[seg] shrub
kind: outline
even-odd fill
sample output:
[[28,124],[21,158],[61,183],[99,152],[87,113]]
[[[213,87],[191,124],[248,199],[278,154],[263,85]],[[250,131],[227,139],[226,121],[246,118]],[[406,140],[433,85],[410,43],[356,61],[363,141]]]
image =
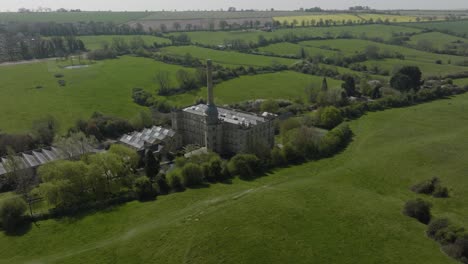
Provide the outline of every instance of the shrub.
[[157,175],[156,180],[157,190],[159,194],[165,194],[169,193],[170,189],[171,188],[167,182],[166,177],[163,173],[161,173]]
[[333,106],[330,106],[319,109],[318,113],[319,125],[325,128],[330,129],[331,129],[343,122],[343,118],[339,109]]
[[445,218],[438,218],[440,219],[435,219],[431,221],[426,232],[427,235],[432,238],[435,238],[436,234],[442,230],[448,228],[450,224],[449,220]]
[[445,198],[449,197],[449,195],[448,188],[437,185],[432,195],[437,198]]
[[66,86],[66,81],[61,79],[59,80],[58,81],[59,86],[63,87]]
[[415,185],[411,187],[411,190],[416,193],[423,194],[431,194],[434,192],[436,183],[438,182],[438,178],[433,178],[433,179],[428,181],[424,181]]
[[239,175],[241,179],[242,178],[244,179],[248,179],[252,178],[255,174],[259,173],[260,167],[260,160],[255,155],[251,154],[238,154],[235,156],[229,161],[228,166],[229,171],[231,175]]
[[145,176],[143,176],[136,179],[134,184],[135,186],[135,191],[139,200],[141,201],[150,200],[154,199],[157,193],[156,192],[155,188],[153,188],[152,184],[149,178]]
[[278,148],[276,147],[271,150],[271,161],[273,166],[278,167],[286,166],[287,162],[283,152]]
[[466,235],[461,236],[456,239],[455,243],[449,245],[444,248],[444,250],[447,254],[463,263],[468,263],[468,234],[464,234]]
[[65,76],[61,73],[57,73],[53,75],[55,76],[53,77],[58,78],[62,78]]
[[171,189],[175,191],[182,191],[184,188],[182,183],[180,171],[178,170],[174,170],[167,174],[167,182]]
[[185,188],[186,187],[187,187],[199,185],[203,183],[203,171],[201,166],[193,163],[187,163],[182,169],[181,174],[182,178],[182,182]]
[[25,202],[22,198],[18,197],[8,199],[4,200],[0,206],[0,215],[2,227],[6,232],[13,232],[23,220],[23,215],[26,210],[27,206]]
[[407,201],[405,205],[403,212],[405,215],[416,219],[420,222],[424,224],[428,224],[430,222],[431,218],[431,214],[430,210],[432,206],[431,203],[428,202],[418,198],[419,199]]

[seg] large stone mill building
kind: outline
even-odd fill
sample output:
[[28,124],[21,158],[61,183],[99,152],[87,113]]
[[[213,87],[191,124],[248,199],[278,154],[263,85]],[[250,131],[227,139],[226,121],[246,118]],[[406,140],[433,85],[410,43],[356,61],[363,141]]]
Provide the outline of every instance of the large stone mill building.
[[232,154],[245,152],[261,143],[270,147],[274,147],[274,131],[273,118],[271,114],[265,113],[261,116],[254,114],[215,106],[212,76],[212,63],[210,59],[207,62],[207,79],[208,97],[207,104],[201,104],[190,106],[172,113],[172,127],[180,137],[182,145],[197,145],[221,154]]

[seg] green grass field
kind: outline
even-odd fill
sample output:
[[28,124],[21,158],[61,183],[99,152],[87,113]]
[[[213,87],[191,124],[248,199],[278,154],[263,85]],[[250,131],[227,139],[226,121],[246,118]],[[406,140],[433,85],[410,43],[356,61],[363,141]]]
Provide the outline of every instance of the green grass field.
[[[294,99],[306,100],[306,87],[313,85],[320,88],[323,78],[321,77],[308,75],[290,71],[281,72],[248,76],[244,76],[221,83],[215,86],[215,99],[218,104],[229,104],[236,103],[248,100],[263,99],[287,99],[296,100]],[[206,98],[206,87],[197,91],[169,97],[166,99],[174,105],[186,106],[194,103],[197,98]],[[328,79],[329,87],[341,87],[341,81]]]
[[0,12],[0,22],[47,22],[66,23],[87,22],[91,21],[98,22],[113,22],[119,24],[142,18],[150,14],[143,12],[102,12],[96,11],[94,12],[71,12],[63,13],[65,12],[37,13],[26,13]]
[[[156,85],[153,80],[157,71],[164,70],[170,72],[171,82],[176,85],[175,72],[182,68],[179,66],[166,64],[149,59],[130,57],[126,56],[119,59],[99,62],[87,68],[69,70],[58,68],[55,61],[51,61],[31,64],[0,67],[0,91],[1,95],[0,100],[0,127],[1,131],[14,132],[27,131],[30,127],[33,120],[40,118],[48,114],[55,116],[59,121],[63,132],[69,128],[79,118],[89,118],[94,111],[98,111],[126,118],[133,118],[139,111],[147,109],[139,106],[132,101],[131,92],[134,87],[142,87],[153,92],[157,89]],[[64,79],[67,83],[66,87],[59,87],[57,80],[53,75],[60,72],[65,75]],[[43,86],[42,90],[35,88],[39,85]]]
[[231,66],[270,66],[274,63],[278,63],[289,66],[295,63],[298,60],[291,59],[279,58],[248,54],[231,51],[224,51],[216,50],[194,46],[171,46],[160,49],[162,53],[178,56],[184,56],[188,53],[194,57],[202,60],[211,59],[216,63]]
[[466,39],[446,34],[439,32],[430,32],[428,33],[418,34],[411,37],[410,41],[408,41],[409,44],[417,46],[420,41],[426,41],[430,42],[433,48],[440,49],[445,49],[446,45],[450,45],[456,42],[468,42],[468,39]]
[[365,21],[377,21],[379,18],[383,21],[387,20],[390,22],[415,22],[417,17],[411,16],[392,15],[380,14],[371,14],[361,13],[357,14],[349,13],[337,13],[335,14],[319,14],[298,16],[294,16],[274,17],[274,20],[283,23],[291,24],[295,21],[297,22],[296,26],[301,26],[303,22],[307,25],[309,21],[310,23],[312,20],[314,24],[318,23],[320,20],[324,21],[328,20],[337,25],[343,25],[350,21],[354,23],[359,23]]
[[[365,36],[371,38],[380,38],[386,40],[390,39],[395,32],[395,34],[406,33],[417,33],[421,31],[420,29],[414,28],[390,25],[364,25],[362,26],[351,26],[329,27],[300,28],[288,29],[280,29],[273,32],[253,31],[225,31],[207,32],[209,31],[191,32],[187,33],[193,43],[199,43],[207,45],[217,45],[224,44],[225,40],[241,39],[247,42],[253,42],[257,43],[259,36],[263,36],[267,39],[272,39],[282,37],[288,34],[294,34],[298,36],[314,37],[337,36],[344,33],[348,33],[355,37]],[[176,35],[180,33],[172,33],[169,35]]]
[[103,35],[101,36],[82,36],[78,37],[83,41],[85,45],[88,50],[95,50],[101,48],[104,43],[111,44],[114,38],[123,38],[128,44],[134,37],[140,37],[144,40],[145,44],[149,46],[155,43],[160,44],[169,44],[172,42],[168,39],[154,36],[146,35],[137,36],[133,35]]
[[413,23],[408,25],[414,27],[430,29],[443,32],[449,32],[461,35],[465,37],[468,37],[468,20],[465,20],[461,21],[447,21],[431,22]]
[[261,52],[271,53],[276,55],[289,56],[300,56],[301,50],[303,48],[307,55],[312,57],[316,56],[331,57],[335,56],[339,53],[334,51],[321,49],[316,47],[304,46],[298,44],[287,42],[278,43],[269,45],[264,47],[260,47],[258,50]]
[[436,264],[457,263],[441,252],[437,244],[425,236],[425,226],[401,214],[403,203],[409,199],[424,196],[411,193],[409,186],[437,175],[450,190],[450,198],[444,199],[425,198],[433,203],[433,214],[438,217],[448,217],[455,223],[467,227],[468,183],[466,177],[468,153],[466,110],[468,106],[468,94],[453,98],[411,107],[370,114],[350,123],[356,136],[347,149],[335,157],[275,171],[267,176],[253,181],[234,180],[233,184],[218,184],[208,187],[160,197],[154,202],[133,202],[87,216],[41,221],[23,236],[0,236],[0,263],[172,263],[315,263],[388,264],[392,263],[407,264],[421,263]]

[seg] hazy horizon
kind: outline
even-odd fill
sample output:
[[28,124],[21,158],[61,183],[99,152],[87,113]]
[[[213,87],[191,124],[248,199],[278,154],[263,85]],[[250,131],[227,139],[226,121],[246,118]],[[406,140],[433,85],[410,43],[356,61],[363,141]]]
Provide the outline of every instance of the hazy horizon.
[[229,1],[227,0],[212,0],[194,1],[180,0],[166,1],[156,0],[152,1],[144,0],[123,0],[119,1],[109,0],[81,0],[79,3],[70,1],[60,0],[12,0],[1,4],[0,11],[16,11],[21,8],[35,9],[39,7],[46,7],[54,10],[59,8],[74,9],[79,9],[91,11],[105,10],[122,11],[143,11],[147,10],[154,11],[167,10],[165,11],[204,10],[213,10],[226,9],[232,6],[238,9],[258,9],[263,10],[273,8],[280,10],[293,10],[301,7],[308,8],[318,6],[325,9],[346,9],[351,6],[361,5],[379,9],[422,9],[426,10],[435,9],[468,9],[468,3],[464,0],[430,1],[419,0],[409,1],[398,0],[392,1],[380,1],[364,0],[360,1],[352,0],[343,0],[329,1],[325,0],[307,1],[303,0],[283,1],[270,1],[260,0],[256,1],[240,0]]

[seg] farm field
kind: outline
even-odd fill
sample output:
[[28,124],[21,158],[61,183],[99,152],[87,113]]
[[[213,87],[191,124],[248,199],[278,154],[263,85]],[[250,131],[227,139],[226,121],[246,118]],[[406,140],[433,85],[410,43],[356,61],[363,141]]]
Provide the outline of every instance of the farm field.
[[146,35],[137,35],[139,36],[133,35],[103,35],[99,36],[82,36],[78,37],[83,41],[85,45],[88,50],[95,50],[101,48],[104,43],[111,44],[114,38],[122,38],[128,43],[136,37],[140,37],[144,40],[145,44],[149,46],[155,43],[160,44],[169,44],[172,42],[168,39],[154,36]]
[[338,55],[338,52],[330,50],[326,50],[314,47],[304,46],[298,44],[286,42],[279,43],[273,44],[263,47],[258,48],[259,51],[273,54],[277,55],[288,56],[300,56],[301,51],[303,48],[307,55],[312,57],[316,56],[331,57]]
[[442,65],[437,64],[428,62],[419,62],[411,60],[387,59],[382,60],[373,60],[360,63],[366,65],[369,67],[378,66],[383,69],[388,70],[391,75],[395,70],[400,68],[403,66],[418,66],[421,70],[423,74],[423,78],[431,76],[438,76],[442,77],[449,74],[466,72],[468,69],[468,67],[464,67],[453,65],[446,64]]
[[[221,105],[236,103],[249,100],[264,99],[288,99],[293,100],[297,99],[302,100],[306,100],[306,87],[312,85],[316,87],[320,87],[322,83],[323,77],[308,75],[290,71],[255,75],[251,76],[242,76],[216,85],[214,89],[216,102]],[[165,98],[172,104],[182,106],[186,106],[194,103],[197,98],[206,98],[207,89],[205,88],[199,90],[179,95],[171,96]],[[341,81],[334,80],[329,78],[328,81],[329,88],[341,87]]]
[[26,13],[0,12],[0,22],[48,22],[65,23],[88,22],[92,21],[97,22],[113,22],[118,24],[145,17],[149,14],[145,12],[108,12],[94,11],[92,12],[53,12],[49,13],[45,12],[41,13],[37,12],[31,13]]
[[249,18],[271,18],[277,16],[304,15],[309,13],[304,12],[294,11],[239,11],[235,12],[219,11],[181,11],[177,12],[165,11],[156,11],[139,19],[142,20],[173,20],[196,19],[226,19]]
[[463,87],[464,86],[468,86],[468,78],[462,78],[464,79],[459,79],[453,80],[454,83],[458,85]]
[[283,23],[291,24],[295,21],[297,22],[296,26],[302,26],[304,21],[305,25],[307,25],[310,23],[312,25],[316,24],[320,21],[331,21],[333,25],[345,25],[350,21],[353,23],[360,23],[366,21],[375,21],[379,19],[383,21],[396,22],[411,22],[416,21],[416,17],[410,16],[393,15],[379,14],[371,14],[361,13],[357,14],[351,13],[337,13],[335,14],[320,14],[301,16],[275,17],[274,16],[274,20]]
[[441,54],[436,54],[405,47],[385,44],[364,40],[354,39],[337,39],[335,40],[321,40],[300,42],[301,45],[330,49],[330,48],[338,50],[342,52],[346,55],[352,55],[364,51],[369,46],[374,46],[378,47],[380,53],[384,53],[395,54],[399,53],[404,55],[406,60],[410,60],[416,63],[422,62],[425,63],[435,63],[436,60],[441,60],[445,63],[450,60],[452,64],[464,63],[467,59],[462,56],[457,56]]
[[409,42],[408,43],[412,45],[416,46],[422,41],[429,42],[432,47],[438,49],[443,49],[448,45],[452,45],[457,42],[468,42],[468,39],[463,38],[454,36],[439,32],[430,32],[428,33],[418,34],[411,37]]
[[[0,91],[2,95],[0,99],[0,108],[2,112],[0,116],[0,127],[3,132],[23,132],[29,130],[33,120],[43,117],[49,114],[57,118],[63,132],[73,125],[78,118],[89,118],[95,110],[103,113],[131,119],[140,111],[147,109],[136,104],[132,101],[131,92],[134,87],[141,87],[153,92],[157,87],[153,80],[157,71],[163,69],[170,73],[171,82],[175,84],[175,72],[183,67],[166,64],[149,59],[125,56],[115,60],[102,61],[85,68],[71,70],[58,68],[55,61],[1,67],[0,72]],[[62,73],[67,84],[64,88],[59,86],[55,77],[55,73]],[[40,89],[36,89],[37,85],[44,86]],[[28,78],[23,77],[28,74]]]
[[408,24],[408,26],[417,27],[419,28],[430,29],[442,32],[448,32],[459,35],[464,37],[468,37],[468,20],[463,20],[461,21],[451,21],[429,22],[425,22]]
[[[363,25],[361,26],[323,27],[284,29],[279,29],[273,32],[265,32],[256,30],[252,31],[221,31],[211,32],[207,31],[191,32],[186,33],[190,38],[193,43],[198,43],[208,45],[221,45],[225,43],[225,40],[230,40],[241,39],[247,42],[258,42],[259,36],[263,36],[267,39],[281,38],[289,34],[293,34],[297,36],[310,37],[323,37],[328,36],[335,37],[344,33],[348,33],[357,38],[363,36],[370,38],[380,38],[388,41],[395,34],[401,34],[418,33],[422,31],[420,29],[414,28],[391,25]],[[181,33],[171,33],[168,35],[177,35]]]
[[254,181],[234,180],[234,184],[216,184],[209,187],[161,197],[153,202],[133,202],[96,213],[75,218],[42,221],[22,237],[0,235],[0,261],[7,263],[137,263],[150,262],[156,259],[162,263],[181,263],[188,259],[193,263],[311,263],[404,263],[455,264],[456,262],[441,252],[437,244],[425,236],[426,227],[415,220],[401,215],[404,201],[422,196],[410,192],[409,186],[437,175],[450,190],[451,197],[446,199],[425,198],[433,202],[433,214],[438,217],[447,217],[458,225],[467,226],[468,181],[465,176],[468,166],[468,142],[464,140],[468,129],[465,110],[468,105],[468,95],[461,95],[449,100],[441,100],[416,106],[369,114],[350,123],[356,136],[348,148],[335,157],[275,171]]
[[192,56],[201,60],[205,60],[209,58],[213,60],[213,62],[224,65],[236,67],[241,66],[272,66],[273,63],[278,63],[289,66],[295,63],[298,60],[291,59],[270,57],[258,55],[254,55],[242,53],[231,51],[224,51],[216,50],[194,46],[169,46],[161,49],[161,53],[166,54],[183,57],[187,54],[191,54]]

